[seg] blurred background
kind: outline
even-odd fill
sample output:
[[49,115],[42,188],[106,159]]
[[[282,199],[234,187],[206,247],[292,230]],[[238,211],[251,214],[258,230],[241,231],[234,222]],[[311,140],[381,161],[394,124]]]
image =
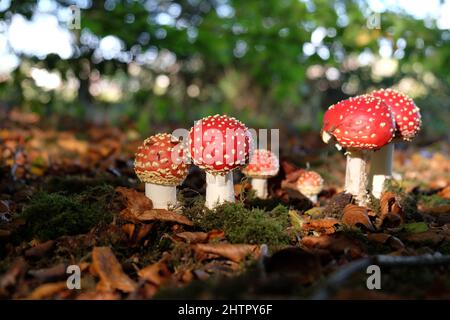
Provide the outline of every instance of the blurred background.
[[440,0],[416,1],[399,0],[339,1],[311,0],[196,0],[60,1],[50,0],[22,1],[0,0],[0,109],[4,112],[26,112],[15,114],[19,118],[32,115],[62,128],[81,119],[97,124],[111,123],[122,129],[131,128],[140,135],[182,127],[190,127],[193,121],[205,115],[224,113],[235,116],[253,128],[283,128],[288,135],[320,130],[323,113],[329,105],[349,96],[360,94],[376,88],[393,86],[411,96],[421,108],[424,121],[423,131],[417,142],[449,139],[450,109],[450,1]]

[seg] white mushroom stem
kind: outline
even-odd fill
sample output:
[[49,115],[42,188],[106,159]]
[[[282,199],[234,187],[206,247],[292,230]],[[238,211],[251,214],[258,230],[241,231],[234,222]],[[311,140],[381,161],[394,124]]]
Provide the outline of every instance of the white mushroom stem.
[[367,167],[369,156],[367,152],[356,150],[349,150],[346,152],[347,160],[345,182],[345,192],[353,195],[357,203],[362,206],[366,205],[367,201]]
[[267,179],[263,178],[252,178],[251,183],[253,191],[254,190],[257,197],[262,199],[266,199],[268,196],[268,184]]
[[373,196],[378,199],[381,197],[381,194],[384,190],[386,180],[392,179],[392,166],[393,162],[394,144],[390,143],[375,152],[372,157],[371,162],[370,176],[369,181],[371,181],[371,191]]
[[168,209],[169,207],[173,207],[177,205],[176,186],[162,185],[149,183],[145,183],[145,194],[148,198],[152,200],[153,206],[156,209]]
[[317,203],[318,199],[318,195],[317,194],[311,195],[312,194],[308,195],[304,195],[313,203]]
[[224,175],[216,175],[206,172],[206,200],[205,204],[207,208],[212,209],[216,207],[216,206],[225,202],[235,203],[235,198],[233,182],[233,175],[231,171]]

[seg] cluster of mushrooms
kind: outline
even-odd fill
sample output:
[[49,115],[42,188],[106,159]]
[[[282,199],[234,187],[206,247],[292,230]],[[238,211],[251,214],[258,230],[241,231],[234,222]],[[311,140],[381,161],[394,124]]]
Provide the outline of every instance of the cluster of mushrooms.
[[[225,202],[235,202],[233,170],[243,167],[242,172],[252,179],[251,183],[257,197],[264,199],[268,197],[268,179],[277,175],[279,170],[279,161],[276,155],[269,150],[261,149],[253,150],[253,142],[251,133],[243,123],[234,118],[223,115],[214,115],[202,119],[196,122],[189,132],[187,144],[170,134],[162,133],[147,138],[139,148],[135,156],[135,171],[139,179],[145,183],[145,195],[152,200],[155,209],[166,209],[177,206],[176,186],[182,184],[188,173],[188,167],[191,162],[206,172],[206,207],[212,209]],[[353,97],[330,106],[324,116],[322,132],[322,138],[325,143],[334,143],[339,150],[345,148],[347,159],[344,192],[351,194],[357,204],[367,205],[369,189],[375,198],[379,198],[387,180],[392,177],[392,166],[394,142],[401,140],[409,141],[419,132],[421,124],[421,116],[418,108],[411,99],[401,93],[391,89],[381,89],[370,94]],[[323,187],[323,180],[318,173],[304,169],[300,174],[296,183],[297,189],[314,203]]]
[[[252,150],[253,141],[251,133],[245,125],[234,118],[223,115],[208,116],[196,122],[190,130],[187,144],[170,134],[164,133],[157,134],[146,139],[138,149],[135,158],[135,171],[139,179],[145,183],[145,195],[152,200],[155,209],[168,209],[177,205],[176,187],[182,183],[188,174],[188,167],[191,162],[206,172],[206,196],[205,207],[212,209],[225,202],[235,202],[235,196],[233,178],[233,170],[244,167],[242,172],[252,179],[251,183],[257,197],[264,199],[268,197],[268,179],[277,175],[279,170],[279,160],[273,152],[263,149]],[[313,201],[317,201],[317,194],[322,190],[323,180],[316,172],[306,171],[298,178],[298,190]]]
[[369,94],[353,97],[342,101],[329,107],[324,116],[322,132],[322,138],[325,143],[334,143],[339,150],[345,147],[347,160],[344,191],[351,194],[359,205],[366,205],[369,199],[367,190],[369,189],[374,197],[379,199],[384,188],[387,180],[392,178],[392,170],[394,143],[398,141],[410,141],[421,129],[421,118],[420,111],[411,98],[393,89],[380,89]]

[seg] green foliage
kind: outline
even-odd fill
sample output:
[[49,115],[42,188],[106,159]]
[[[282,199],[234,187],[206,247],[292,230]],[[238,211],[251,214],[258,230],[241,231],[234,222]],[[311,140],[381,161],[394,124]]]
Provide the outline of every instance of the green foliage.
[[[449,120],[447,109],[449,102],[449,66],[450,56],[448,31],[437,28],[434,20],[425,23],[402,12],[388,10],[381,15],[381,29],[367,29],[368,5],[362,1],[289,0],[245,1],[186,1],[154,1],[149,7],[147,1],[93,1],[82,8],[81,30],[73,30],[77,55],[64,61],[53,53],[42,59],[21,55],[21,66],[12,73],[11,80],[0,83],[0,100],[42,113],[98,114],[102,112],[112,118],[128,117],[144,134],[163,123],[169,125],[190,122],[210,113],[230,113],[254,127],[280,127],[287,123],[291,129],[305,128],[318,129],[321,124],[321,116],[326,106],[347,95],[364,93],[374,87],[391,86],[406,77],[419,83],[417,103],[421,107],[427,133],[445,134]],[[78,94],[69,101],[60,92],[44,90],[36,86],[29,72],[32,67],[45,68],[58,71],[65,80],[71,74],[80,81]],[[371,65],[348,69],[361,53],[372,53],[377,60],[381,39],[391,43],[398,68],[394,74],[374,78]],[[158,55],[156,61],[139,64],[139,73],[130,72],[129,62],[119,58],[107,59],[92,58],[101,39],[113,35],[122,41],[124,55],[130,54],[135,61],[139,53]],[[86,69],[119,83],[124,96],[117,102],[105,102],[99,98],[91,96]],[[0,18],[7,25],[15,12],[30,18],[38,1],[13,1]],[[319,28],[324,28],[325,35],[310,54],[304,53],[303,46],[311,43],[312,35]],[[155,80],[159,74],[170,74],[170,86],[163,92],[154,91]],[[328,80],[325,71],[331,67],[339,69],[339,80]],[[176,58],[176,64],[166,67],[161,63],[168,52]],[[323,68],[315,78],[308,77],[308,69],[313,66]],[[188,94],[190,84],[198,87],[198,94]],[[225,4],[230,14],[224,16],[219,13]],[[160,22],[161,13],[170,18],[170,22]],[[58,1],[59,8],[65,8],[69,2]],[[86,35],[97,44],[80,40]],[[355,88],[350,92],[340,88]]]
[[65,235],[73,235],[86,233],[93,227],[100,223],[108,223],[112,221],[112,215],[107,207],[114,193],[113,187],[108,186],[91,188],[78,195],[63,196],[62,194],[42,192],[34,196],[30,203],[24,210],[22,215],[26,220],[26,234],[29,238],[33,237],[43,241],[56,238]]
[[203,203],[198,201],[195,205],[187,209],[185,213],[194,223],[205,231],[209,231],[213,229],[223,230],[228,240],[232,243],[243,243],[276,245],[287,244],[289,241],[289,237],[285,230],[289,225],[288,209],[281,205],[278,206],[271,211],[267,212],[260,209],[246,209],[242,203],[230,204],[224,204],[213,210],[209,210],[203,207]]
[[450,205],[450,199],[447,199],[443,198],[436,194],[432,195],[426,195],[420,196],[418,201],[426,207],[435,207],[447,205]]
[[95,177],[77,176],[79,175],[71,176],[51,176],[48,180],[45,186],[45,190],[50,193],[57,192],[68,194],[80,193],[85,191],[94,187],[103,186],[108,188],[108,185],[113,186],[130,186],[126,178],[121,178],[106,174],[100,174]]
[[403,230],[407,233],[411,234],[414,233],[419,233],[424,232],[428,230],[428,225],[424,222],[417,222],[413,223],[406,224],[403,226]]

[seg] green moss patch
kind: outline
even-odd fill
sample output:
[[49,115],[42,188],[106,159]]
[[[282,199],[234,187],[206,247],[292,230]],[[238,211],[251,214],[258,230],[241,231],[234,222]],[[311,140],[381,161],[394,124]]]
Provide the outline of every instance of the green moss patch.
[[191,207],[186,209],[185,213],[197,226],[206,231],[215,229],[219,229],[224,231],[228,241],[232,243],[268,244],[273,245],[288,244],[289,238],[286,229],[289,225],[288,209],[280,204],[272,210],[267,212],[256,208],[250,209],[246,208],[242,203],[228,204],[224,204],[218,207],[214,210],[209,210],[203,207],[203,201],[198,201]]
[[113,186],[103,186],[90,188],[80,194],[67,196],[62,194],[56,193],[41,192],[34,196],[29,204],[25,208],[22,215],[26,220],[25,233],[28,238],[37,238],[43,241],[56,238],[65,235],[73,235],[86,233],[93,227],[100,223],[108,223],[112,221],[112,214],[108,208],[114,194]]

